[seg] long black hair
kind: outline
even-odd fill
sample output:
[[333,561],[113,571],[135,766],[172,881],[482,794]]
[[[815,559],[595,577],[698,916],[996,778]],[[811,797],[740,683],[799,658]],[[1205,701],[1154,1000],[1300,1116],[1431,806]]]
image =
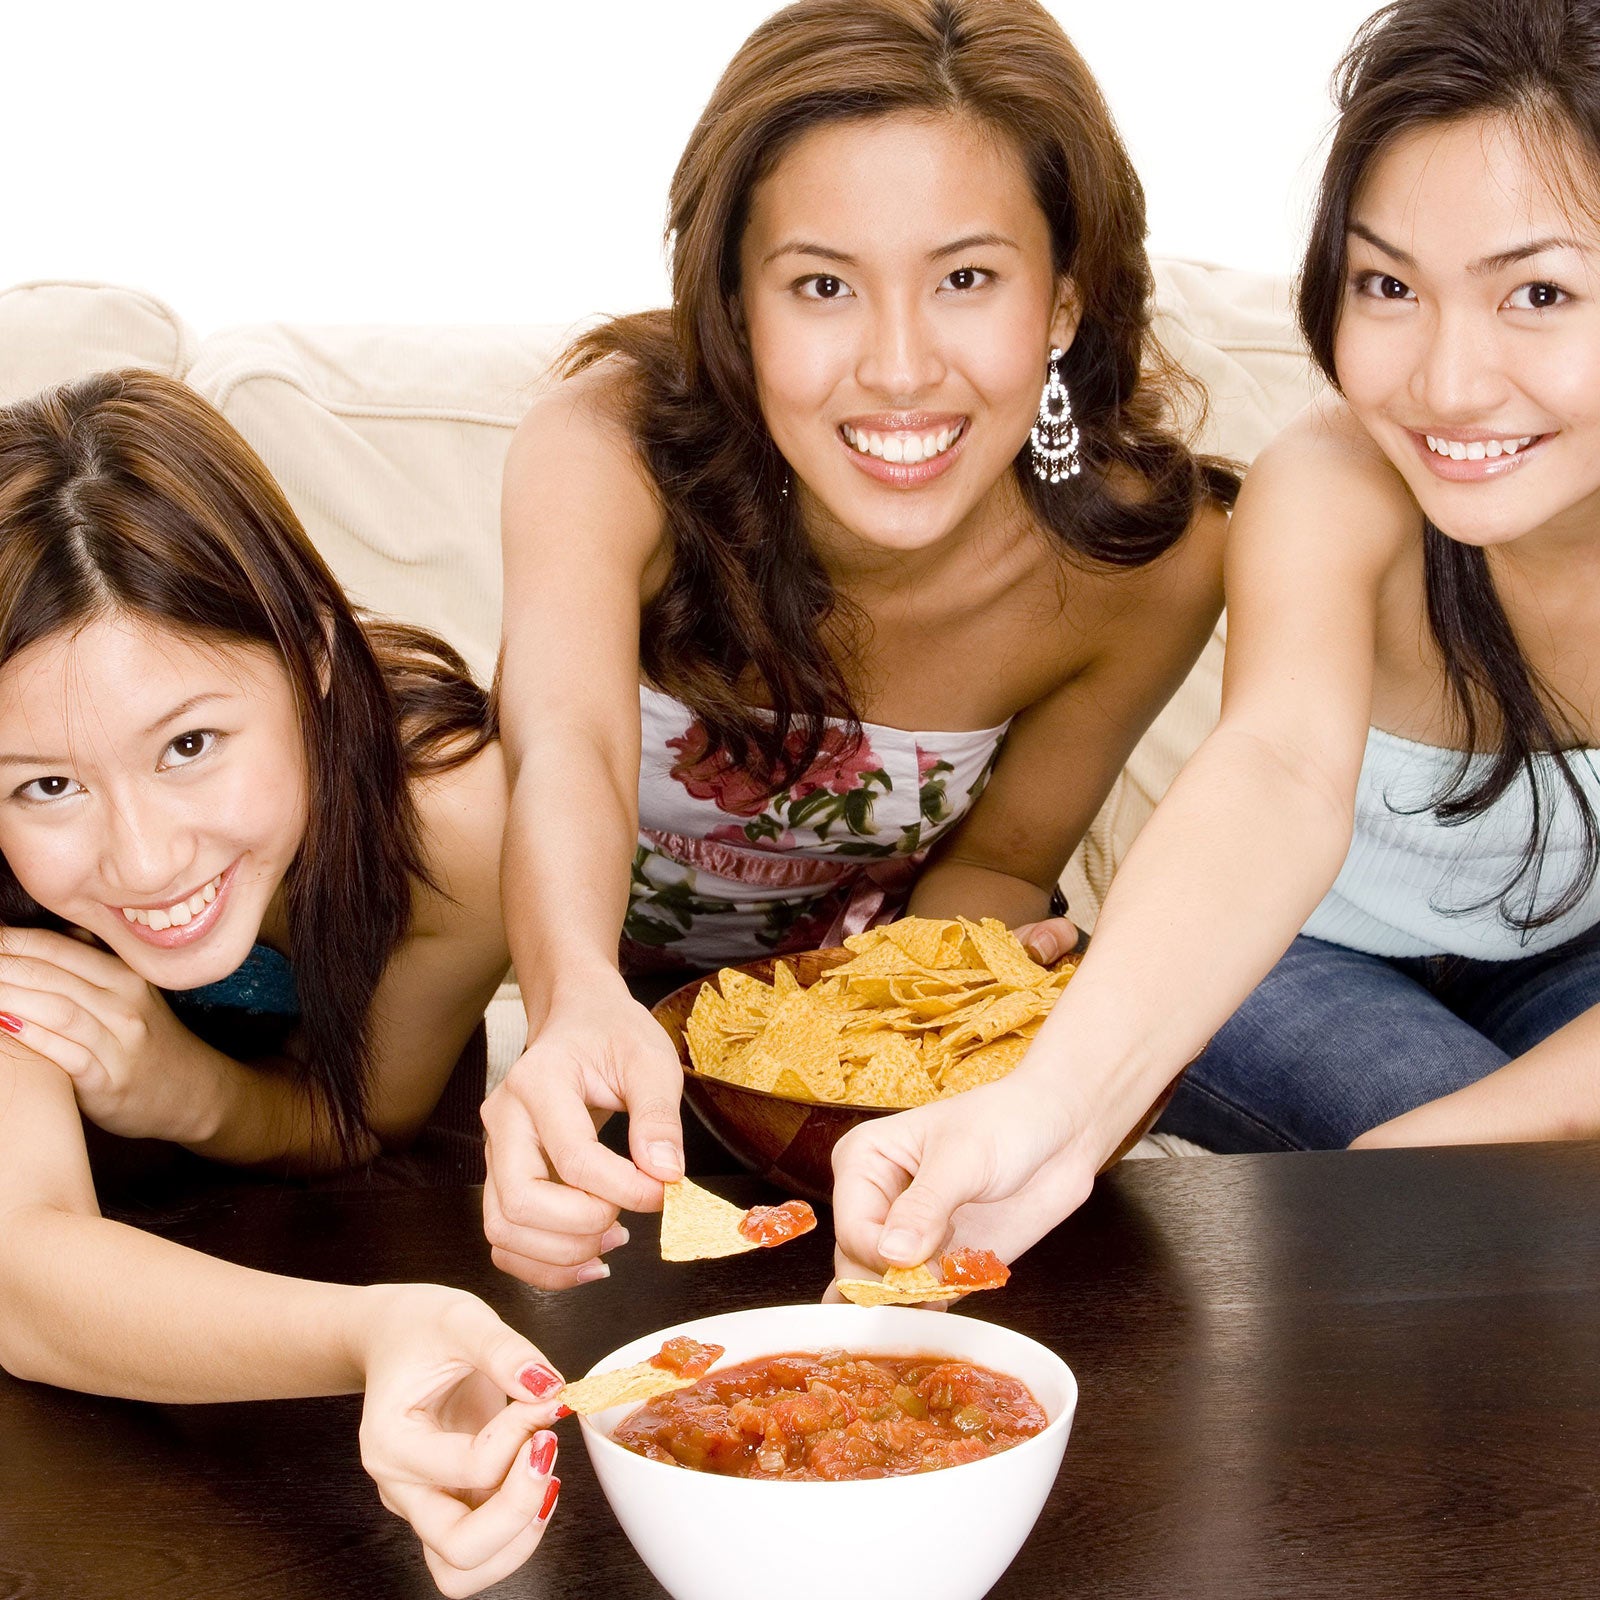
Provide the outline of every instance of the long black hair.
[[[1600,5],[1594,0],[1396,0],[1366,20],[1335,73],[1334,93],[1338,114],[1298,288],[1299,321],[1315,361],[1336,386],[1335,340],[1346,291],[1348,230],[1355,197],[1376,160],[1402,135],[1417,128],[1491,116],[1507,119],[1531,148],[1552,156],[1552,168],[1592,182],[1600,171]],[[1462,733],[1462,761],[1430,805],[1442,823],[1459,825],[1483,814],[1519,780],[1529,785],[1533,823],[1509,882],[1481,902],[1451,909],[1465,914],[1496,905],[1502,920],[1524,937],[1556,922],[1583,900],[1600,872],[1600,829],[1575,765],[1583,740],[1522,650],[1496,589],[1484,549],[1456,541],[1424,518],[1424,572],[1427,616]],[[1583,828],[1584,858],[1570,881],[1540,906],[1541,873],[1552,819],[1564,793],[1574,803]],[[1472,758],[1486,721],[1499,729],[1491,762],[1472,778]]]

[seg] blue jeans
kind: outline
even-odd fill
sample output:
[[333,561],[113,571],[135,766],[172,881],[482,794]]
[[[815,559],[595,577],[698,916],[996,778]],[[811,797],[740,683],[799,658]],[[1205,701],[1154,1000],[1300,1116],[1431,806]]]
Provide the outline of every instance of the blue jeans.
[[1503,962],[1452,956],[1382,958],[1301,935],[1190,1067],[1157,1126],[1218,1152],[1340,1148],[1383,1121],[1476,1081],[1525,1052],[1600,1001],[1600,930],[1600,925],[1546,954]]

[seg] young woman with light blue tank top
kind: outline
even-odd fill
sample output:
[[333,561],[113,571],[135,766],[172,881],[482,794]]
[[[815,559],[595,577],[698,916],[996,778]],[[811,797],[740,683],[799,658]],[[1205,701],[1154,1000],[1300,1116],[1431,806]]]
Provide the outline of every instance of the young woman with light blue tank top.
[[1085,1107],[1142,1107],[1191,1061],[1160,1126],[1225,1151],[1600,1135],[1600,794],[1593,762],[1600,730],[1600,13],[1591,0],[1398,0],[1365,23],[1337,78],[1340,109],[1298,292],[1301,326],[1335,392],[1291,426],[1250,468],[1229,533],[1225,572],[1230,623],[1221,720],[1175,781],[1116,875],[1082,965],[1021,1065],[1001,1083],[852,1130],[835,1150],[835,1218],[842,1249],[862,1260],[920,1261],[966,1218],[981,1218],[986,1243],[1014,1256],[1083,1200],[1102,1154]]

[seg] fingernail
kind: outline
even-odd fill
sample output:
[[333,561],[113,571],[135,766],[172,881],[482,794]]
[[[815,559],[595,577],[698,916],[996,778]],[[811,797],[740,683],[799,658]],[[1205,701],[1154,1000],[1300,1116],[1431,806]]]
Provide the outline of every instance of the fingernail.
[[542,1431],[535,1435],[535,1443],[529,1459],[529,1470],[536,1476],[544,1476],[549,1474],[553,1465],[557,1449],[557,1439],[553,1432]]
[[586,1263],[577,1270],[576,1277],[576,1283],[588,1283],[610,1277],[610,1267],[603,1262],[597,1260]]
[[882,1235],[879,1242],[879,1252],[886,1259],[893,1261],[908,1261],[915,1252],[915,1241],[911,1233],[901,1230],[892,1230]]
[[600,1252],[606,1253],[627,1243],[630,1238],[629,1232],[624,1225],[619,1223],[613,1225],[602,1237],[600,1244]]
[[681,1154],[670,1142],[658,1141],[647,1146],[647,1155],[651,1165],[659,1171],[675,1174],[681,1174],[683,1169]]
[[560,1405],[556,1413],[556,1420],[560,1420],[566,1417],[574,1414],[573,1409],[565,1405]]
[[559,1376],[550,1369],[541,1365],[531,1365],[518,1374],[518,1378],[525,1388],[537,1398],[547,1398],[557,1392],[563,1385]]
[[22,1020],[10,1014],[0,1012],[0,1029],[13,1035],[20,1035],[24,1027]]
[[559,1478],[552,1477],[548,1484],[538,1517],[541,1522],[547,1520],[552,1513],[559,1495],[561,1483]]

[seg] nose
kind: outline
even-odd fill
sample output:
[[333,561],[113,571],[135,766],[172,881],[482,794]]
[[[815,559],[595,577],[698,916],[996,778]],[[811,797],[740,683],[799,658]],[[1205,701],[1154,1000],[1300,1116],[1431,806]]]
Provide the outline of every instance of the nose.
[[881,299],[872,308],[863,331],[863,342],[856,375],[862,387],[893,406],[908,408],[929,393],[944,376],[944,363],[935,326],[918,298],[909,294]]
[[1422,411],[1430,421],[1469,424],[1491,420],[1505,394],[1506,383],[1494,328],[1474,310],[1453,311],[1446,306],[1436,314],[1415,369],[1414,383]]
[[185,875],[195,860],[195,837],[181,810],[155,786],[139,786],[119,794],[110,807],[102,869],[104,881],[129,902],[158,898],[186,887]]

